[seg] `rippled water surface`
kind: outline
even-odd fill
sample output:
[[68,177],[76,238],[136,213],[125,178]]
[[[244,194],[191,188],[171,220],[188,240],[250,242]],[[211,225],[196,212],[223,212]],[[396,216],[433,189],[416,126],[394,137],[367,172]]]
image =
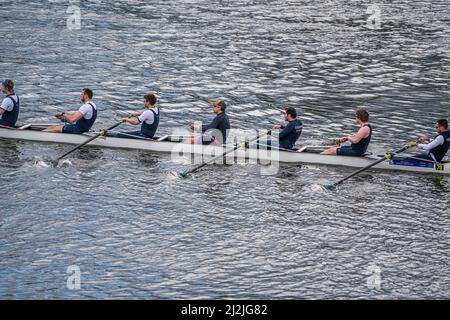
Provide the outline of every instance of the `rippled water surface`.
[[[162,299],[175,298],[450,298],[450,222],[449,177],[379,172],[363,174],[333,192],[317,193],[312,184],[334,182],[352,171],[346,168],[283,165],[276,176],[262,176],[258,165],[208,166],[187,180],[168,179],[167,171],[183,169],[187,165],[172,161],[169,154],[91,148],[71,155],[69,167],[40,169],[33,167],[34,157],[53,158],[67,150],[68,146],[0,140],[0,298],[128,298]],[[265,128],[280,120],[282,107],[287,104],[298,106],[305,128],[301,143],[319,143],[354,130],[353,107],[364,104],[370,112],[375,129],[372,152],[384,152],[422,134],[431,134],[436,118],[449,117],[450,53],[450,6],[448,1],[379,1],[381,27],[368,26],[370,1],[279,1],[263,0],[239,1],[80,1],[81,30],[69,30],[67,8],[77,1],[52,1],[0,1],[3,40],[0,49],[0,77],[14,79],[23,103],[20,122],[51,122],[54,111],[79,108],[78,95],[81,87],[92,87],[100,112],[96,128],[108,127],[120,111],[141,109],[142,96],[151,91],[158,93],[162,109],[160,135],[185,126],[191,120],[209,120],[212,114],[206,99],[221,96],[230,102],[228,110],[234,129]],[[67,289],[67,267],[77,265],[81,271],[81,290]]]

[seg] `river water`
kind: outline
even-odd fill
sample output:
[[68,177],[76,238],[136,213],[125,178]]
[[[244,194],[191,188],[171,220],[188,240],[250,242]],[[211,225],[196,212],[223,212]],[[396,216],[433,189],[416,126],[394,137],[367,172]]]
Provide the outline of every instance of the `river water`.
[[[352,171],[335,167],[282,165],[276,175],[264,176],[256,164],[205,167],[188,180],[169,180],[167,173],[190,165],[171,160],[170,154],[91,148],[70,155],[70,165],[45,169],[32,166],[36,157],[53,158],[68,150],[68,146],[0,140],[0,299],[100,299],[261,298],[326,299],[450,298],[450,182],[448,177],[373,171],[359,176],[332,192],[318,193],[311,185],[336,181]],[[162,110],[159,134],[169,133],[193,120],[208,121],[213,115],[206,99],[221,97],[229,102],[228,112],[234,129],[264,129],[281,120],[283,105],[296,105],[305,124],[301,144],[316,144],[356,130],[353,114],[354,106],[363,105],[369,110],[375,130],[371,150],[380,154],[424,134],[433,134],[435,120],[449,117],[450,51],[450,6],[448,1],[377,1],[376,7],[369,1],[296,1],[264,0],[234,1],[63,1],[0,1],[2,40],[0,47],[0,77],[13,79],[22,100],[20,123],[53,122],[53,112],[78,108],[81,88],[92,87],[100,112],[96,128],[106,128],[121,111],[141,110],[143,94],[157,92]],[[80,270],[80,289],[71,282]],[[81,13],[80,26],[70,15]]]

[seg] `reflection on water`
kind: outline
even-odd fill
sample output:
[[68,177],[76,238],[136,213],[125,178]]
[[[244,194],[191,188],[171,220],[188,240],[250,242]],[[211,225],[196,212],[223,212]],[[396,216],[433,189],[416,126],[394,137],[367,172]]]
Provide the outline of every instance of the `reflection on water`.
[[[34,158],[53,159],[67,151],[70,146],[0,141],[1,202],[0,225],[0,298],[449,298],[449,264],[449,181],[448,177],[377,172],[364,173],[338,188],[336,192],[319,193],[310,186],[334,182],[353,169],[316,166],[282,166],[276,176],[261,176],[260,165],[210,165],[188,179],[168,179],[167,172],[180,172],[190,165],[172,161],[169,154],[91,148],[70,155],[71,166],[38,169],[33,167]],[[450,7],[446,1],[398,2],[380,1],[382,22],[379,30],[366,27],[368,1],[313,3],[305,1],[251,1],[244,6],[237,2],[123,1],[113,3],[82,1],[82,30],[67,30],[67,1],[16,1],[0,12],[0,19],[6,22],[0,54],[0,66],[4,77],[14,78],[22,98],[21,122],[52,122],[53,112],[77,108],[80,88],[91,86],[100,109],[97,129],[109,126],[122,111],[141,109],[143,95],[153,90],[161,99],[162,114],[159,135],[169,133],[193,120],[207,121],[213,117],[207,99],[221,96],[229,101],[229,115],[234,129],[268,128],[282,119],[282,105],[291,104],[299,108],[304,125],[304,143],[318,144],[356,129],[352,111],[357,104],[367,106],[375,129],[372,152],[382,154],[422,134],[431,134],[436,118],[449,117],[450,44],[448,18]],[[81,291],[66,289],[68,266],[79,265],[82,274]],[[376,270],[381,270],[380,289],[368,286]]]

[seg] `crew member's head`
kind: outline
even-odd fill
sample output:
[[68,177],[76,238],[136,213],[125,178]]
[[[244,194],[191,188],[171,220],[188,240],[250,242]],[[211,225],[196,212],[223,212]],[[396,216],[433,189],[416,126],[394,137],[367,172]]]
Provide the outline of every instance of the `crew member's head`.
[[297,118],[297,110],[293,107],[287,107],[286,109],[285,107],[285,111],[284,118],[285,116],[285,121],[291,121]]
[[365,109],[361,108],[357,108],[355,113],[355,117],[356,121],[360,124],[367,123],[369,120],[369,114]]
[[155,95],[153,94],[149,94],[144,96],[144,105],[146,108],[150,108],[155,106],[157,102],[157,99]]
[[212,101],[213,107],[213,109],[214,113],[218,114],[222,112],[225,112],[227,106],[225,101],[223,100],[215,100],[217,101]]
[[84,88],[80,94],[80,99],[83,103],[87,103],[88,101],[92,100],[93,96],[93,92],[92,90],[88,88]]
[[14,84],[12,80],[7,79],[2,81],[1,82],[1,89],[3,93],[9,94],[14,92]]
[[436,122],[436,127],[435,127],[437,132],[440,133],[447,131],[448,131],[448,121],[445,119],[441,119]]

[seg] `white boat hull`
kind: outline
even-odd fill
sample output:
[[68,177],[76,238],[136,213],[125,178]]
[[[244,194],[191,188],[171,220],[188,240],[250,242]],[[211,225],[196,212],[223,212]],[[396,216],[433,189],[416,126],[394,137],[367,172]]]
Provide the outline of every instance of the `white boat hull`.
[[[360,157],[335,156],[321,155],[317,153],[301,152],[293,152],[279,151],[274,148],[271,150],[262,149],[258,150],[251,148],[249,149],[239,149],[227,155],[227,164],[232,159],[248,159],[258,161],[263,164],[278,162],[284,163],[309,164],[339,166],[362,168],[381,158],[372,156]],[[156,141],[150,140],[109,137],[103,138],[101,137],[86,145],[95,147],[129,149],[171,153],[175,157],[197,156],[206,157],[221,155],[228,148],[215,146],[192,145],[181,143],[166,141]],[[73,134],[51,133],[33,130],[24,130],[0,128],[0,138],[5,139],[77,145],[83,142],[92,136],[88,134],[78,135]],[[426,166],[394,164],[394,161],[385,161],[373,167],[375,169],[391,170],[424,173],[429,173],[450,174],[450,163],[438,164],[421,164]]]

